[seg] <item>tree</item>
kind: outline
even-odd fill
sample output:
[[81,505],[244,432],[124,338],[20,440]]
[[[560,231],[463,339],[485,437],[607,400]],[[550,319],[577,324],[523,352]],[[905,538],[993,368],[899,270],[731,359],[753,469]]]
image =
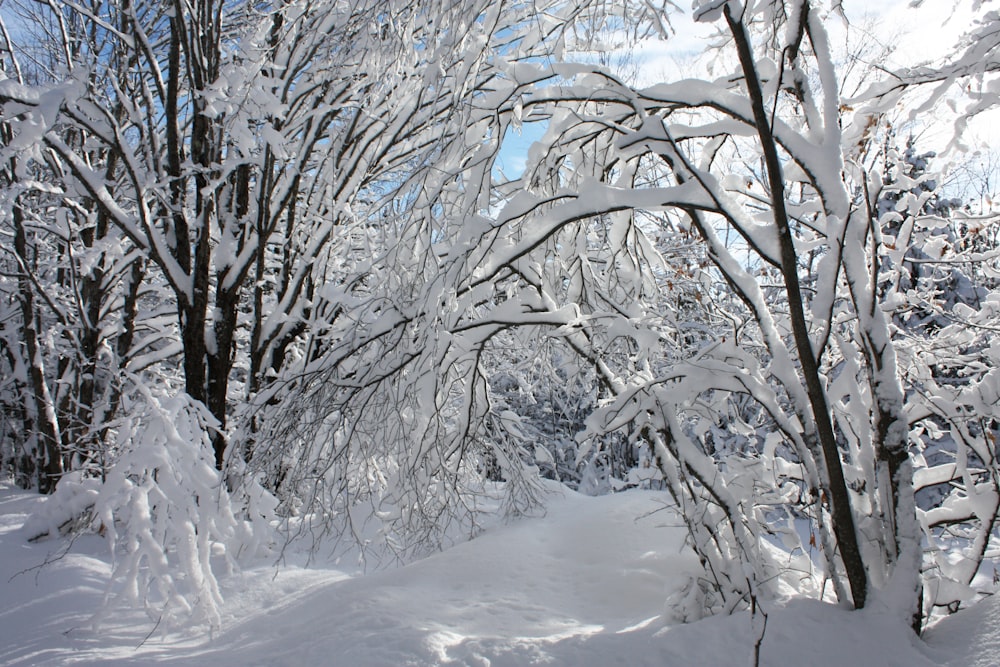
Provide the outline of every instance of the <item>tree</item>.
[[[556,3],[465,6],[455,15],[437,12],[433,18],[437,48],[414,52],[409,95],[439,111],[428,128],[440,138],[426,161],[410,160],[399,168],[407,176],[388,192],[373,217],[359,221],[373,243],[370,261],[344,263],[344,277],[329,281],[313,312],[326,318],[310,327],[299,363],[286,367],[279,380],[259,395],[253,407],[262,427],[250,466],[266,471],[289,512],[313,513],[314,518],[347,521],[367,504],[386,525],[385,534],[405,555],[448,542],[457,525],[474,532],[476,499],[486,492],[481,475],[506,480],[506,503],[516,511],[525,511],[538,499],[538,483],[525,470],[523,445],[529,429],[517,433],[519,420],[490,391],[496,374],[486,365],[505,329],[528,324],[547,329],[562,323],[570,311],[551,315],[539,301],[539,318],[532,320],[517,273],[506,274],[471,287],[463,283],[481,258],[473,254],[491,228],[490,210],[501,202],[490,181],[504,137],[521,123],[521,88],[537,75],[532,62],[555,50],[590,45],[591,35],[617,24],[626,8],[614,6],[575,7]],[[469,314],[497,308],[497,318],[480,323]],[[649,7],[629,7],[648,19]]]
[[[29,153],[18,154],[21,121],[4,122],[4,134],[13,151],[8,150],[5,175],[12,206],[4,209],[14,243],[10,257],[11,276],[17,276],[16,301],[21,305],[17,320],[7,320],[5,350],[15,390],[8,395],[13,412],[27,416],[29,428],[23,430],[29,440],[36,435],[41,445],[37,455],[38,487],[51,492],[63,471],[78,467],[101,469],[107,462],[103,442],[107,424],[116,413],[118,385],[115,378],[129,351],[135,316],[127,304],[134,301],[138,282],[132,267],[135,257],[94,201],[61,181],[59,166],[50,160],[31,160]],[[55,8],[28,6],[19,7],[21,19],[37,29],[31,36],[35,49],[25,52],[32,66],[23,70],[5,28],[3,32],[11,70],[21,85],[29,75],[39,85],[50,85],[62,71],[85,70],[92,74],[80,82],[109,108],[120,113],[120,106],[105,95],[106,78],[88,68],[102,48],[101,32],[90,31]],[[92,137],[80,128],[61,122],[53,129],[64,141],[77,147],[84,159],[96,171],[103,172],[111,192],[116,191],[117,158],[106,149],[87,144]],[[124,310],[115,301],[120,280],[133,273]],[[17,395],[34,395],[33,405],[18,404]],[[112,57],[109,68],[123,66]]]
[[[39,141],[49,152],[29,151],[28,161],[57,160],[63,187],[81,195],[99,219],[99,234],[112,225],[156,267],[175,309],[185,392],[208,407],[222,427],[213,440],[218,467],[224,462],[231,379],[241,325],[252,329],[248,346],[238,351],[249,360],[250,390],[259,388],[265,372],[281,368],[285,349],[308,325],[317,283],[324,278],[327,245],[356,237],[355,220],[364,225],[392,200],[378,190],[387,179],[408,179],[398,170],[427,163],[437,148],[430,129],[449,109],[442,104],[451,88],[427,95],[427,78],[405,69],[414,56],[407,40],[457,39],[448,24],[439,29],[417,6],[384,16],[374,6],[280,5],[256,20],[251,10],[209,1],[187,5],[151,7],[97,4],[87,8],[59,6],[70,22],[87,26],[103,40],[85,69],[68,56],[69,85],[49,83],[45,105],[37,89],[8,85],[3,97],[19,121],[9,150]],[[67,132],[100,146],[107,160],[107,174],[101,179],[85,143],[69,140]],[[241,321],[241,304],[252,299],[251,322]],[[375,79],[367,69],[386,70],[386,75]],[[102,103],[108,90],[115,94],[109,104]]]

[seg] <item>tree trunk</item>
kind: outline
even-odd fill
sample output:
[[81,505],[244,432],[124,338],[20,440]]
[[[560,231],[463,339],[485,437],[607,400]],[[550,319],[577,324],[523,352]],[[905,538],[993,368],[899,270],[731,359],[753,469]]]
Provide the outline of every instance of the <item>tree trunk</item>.
[[738,18],[732,15],[730,5],[725,5],[724,14],[735,41],[754,115],[754,123],[761,141],[780,249],[780,267],[787,296],[794,339],[828,477],[830,510],[835,534],[849,583],[855,609],[864,607],[867,599],[868,579],[861,553],[848,489],[846,483],[830,412],[804,312],[803,297],[797,271],[797,254],[784,201],[784,180],[778,149],[772,133],[748,32]]
[[29,270],[27,237],[25,232],[23,209],[15,202],[12,213],[15,235],[15,252],[20,265],[18,280],[18,297],[22,318],[22,337],[34,407],[34,428],[38,443],[36,468],[38,488],[41,493],[52,493],[63,472],[62,454],[60,448],[60,431],[55,406],[45,378],[44,364],[36,326],[36,316],[32,283],[27,274]]

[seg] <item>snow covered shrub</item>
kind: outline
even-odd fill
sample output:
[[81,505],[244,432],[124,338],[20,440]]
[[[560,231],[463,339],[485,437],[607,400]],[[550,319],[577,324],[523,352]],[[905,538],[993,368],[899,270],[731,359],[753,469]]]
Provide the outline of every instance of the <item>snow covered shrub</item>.
[[114,602],[141,606],[152,619],[167,626],[190,622],[219,626],[221,597],[218,576],[231,572],[238,557],[265,548],[272,506],[253,482],[236,496],[246,504],[242,509],[235,505],[219,471],[215,470],[211,439],[217,424],[203,405],[182,394],[175,396],[159,395],[137,383],[138,396],[129,407],[119,432],[120,455],[93,501],[94,527],[106,536],[113,553],[113,570],[104,608],[94,616],[96,623]]
[[47,498],[36,511],[29,516],[22,528],[22,533],[31,541],[73,533],[90,526],[93,518],[95,504],[100,494],[101,483],[99,479],[85,477],[83,471],[72,471],[61,478],[53,494]]

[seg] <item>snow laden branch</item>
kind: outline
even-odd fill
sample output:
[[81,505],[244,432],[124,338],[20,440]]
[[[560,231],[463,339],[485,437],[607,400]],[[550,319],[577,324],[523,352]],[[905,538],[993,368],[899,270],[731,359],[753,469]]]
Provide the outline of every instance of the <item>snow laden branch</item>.
[[[611,36],[628,10],[613,3],[579,6],[553,2],[545,5],[513,3],[457,7],[449,20],[435,19],[433,30],[440,42],[423,54],[423,79],[403,80],[413,87],[393,89],[393,104],[414,109],[411,117],[386,112],[390,123],[377,140],[402,154],[388,165],[386,180],[362,193],[372,202],[366,212],[352,206],[351,225],[335,230],[339,250],[323,258],[322,278],[310,287],[308,309],[301,312],[306,326],[284,342],[303,356],[286,368],[274,367],[276,382],[261,391],[247,415],[254,426],[244,434],[251,469],[265,471],[288,511],[360,539],[376,528],[359,524],[355,517],[367,517],[380,527],[374,540],[404,558],[475,531],[479,505],[500,499],[513,512],[527,512],[538,504],[539,484],[525,457],[533,430],[492,392],[494,356],[516,328],[563,331],[572,338],[580,315],[575,306],[555,307],[544,297],[502,299],[506,286],[517,287],[516,271],[531,273],[532,240],[520,245],[507,233],[553,205],[581,220],[608,209],[609,189],[580,201],[576,193],[498,203],[491,181],[502,141],[522,120],[521,88],[537,78],[534,64],[544,55],[584,46],[598,34]],[[261,329],[262,338],[286,325],[278,314]],[[666,202],[684,196],[682,187],[654,194]],[[510,225],[492,220],[492,207],[502,206]],[[635,5],[637,16],[649,16],[652,7]],[[421,133],[398,134],[415,122]]]

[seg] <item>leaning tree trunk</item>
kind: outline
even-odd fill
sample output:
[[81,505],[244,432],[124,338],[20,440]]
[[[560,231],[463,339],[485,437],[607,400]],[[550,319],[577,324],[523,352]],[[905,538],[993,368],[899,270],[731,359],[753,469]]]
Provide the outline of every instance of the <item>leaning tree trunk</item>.
[[725,5],[724,14],[735,41],[753,111],[755,125],[761,144],[771,195],[773,221],[776,227],[780,251],[780,268],[787,296],[793,336],[828,477],[830,506],[833,527],[849,583],[855,608],[865,607],[868,591],[868,579],[861,553],[851,504],[832,421],[831,414],[805,316],[802,293],[798,275],[797,256],[784,199],[784,180],[777,144],[772,134],[769,115],[765,103],[748,33],[740,18],[732,15],[730,5]]

